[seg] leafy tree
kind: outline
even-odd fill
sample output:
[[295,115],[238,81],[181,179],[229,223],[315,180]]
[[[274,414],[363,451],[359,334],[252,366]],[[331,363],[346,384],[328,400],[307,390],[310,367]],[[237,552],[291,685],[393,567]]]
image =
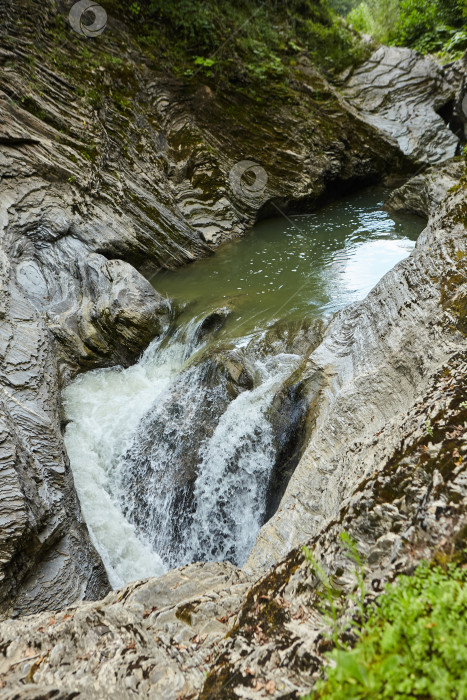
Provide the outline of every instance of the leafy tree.
[[363,33],[369,34],[382,43],[392,43],[395,35],[395,28],[399,14],[399,4],[398,0],[365,0],[352,10],[348,16],[349,22],[359,31]]

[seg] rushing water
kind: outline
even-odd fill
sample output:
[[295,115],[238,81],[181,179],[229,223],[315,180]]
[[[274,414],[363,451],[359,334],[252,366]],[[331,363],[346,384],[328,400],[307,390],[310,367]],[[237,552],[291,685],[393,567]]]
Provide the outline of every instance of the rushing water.
[[[164,572],[167,568],[199,559],[228,559],[241,565],[246,559],[264,519],[266,491],[274,459],[274,441],[267,413],[281,384],[296,368],[301,358],[289,353],[268,356],[252,351],[243,354],[252,384],[238,388],[225,374],[226,349],[250,347],[256,336],[276,320],[326,316],[348,303],[363,298],[384,273],[409,254],[424,224],[415,217],[392,218],[381,209],[382,190],[373,189],[328,206],[317,214],[261,222],[246,238],[224,246],[215,256],[174,272],[159,274],[153,280],[154,286],[174,299],[182,310],[168,336],[153,342],[136,365],[128,369],[97,370],[78,377],[65,391],[64,402],[68,421],[65,438],[81,506],[95,544],[103,559],[113,586]],[[222,306],[229,314],[224,327],[216,336],[220,351],[213,362],[208,339],[200,339],[199,328],[206,314]]]

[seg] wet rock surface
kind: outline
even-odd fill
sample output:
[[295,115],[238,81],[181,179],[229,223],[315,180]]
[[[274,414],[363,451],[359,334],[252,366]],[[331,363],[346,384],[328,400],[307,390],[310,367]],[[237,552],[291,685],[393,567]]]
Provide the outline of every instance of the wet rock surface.
[[[337,189],[367,182],[404,163],[398,148],[358,117],[316,71],[303,64],[293,109],[267,101],[257,104],[239,94],[233,102],[201,84],[188,93],[181,81],[159,75],[120,23],[109,20],[111,29],[96,42],[83,42],[64,21],[66,10],[59,2],[5,1],[2,5],[2,47],[0,51],[0,188],[2,355],[1,359],[4,451],[4,478],[2,482],[2,522],[6,523],[0,548],[3,576],[0,586],[0,609],[4,615],[66,605],[73,599],[101,596],[108,583],[82,521],[61,436],[59,391],[63,383],[80,371],[117,364],[129,365],[170,320],[170,308],[138,271],[177,266],[212,252],[210,245],[243,233],[264,203],[277,196],[283,204],[318,201],[333,182]],[[270,176],[262,199],[253,201],[231,187],[228,173],[243,154],[247,142],[250,157],[263,165]],[[325,85],[327,98],[315,97]]]
[[99,598],[109,589],[103,566],[88,537],[86,527],[82,519],[60,430],[60,404],[57,362],[46,323],[16,281],[14,270],[1,246],[2,311],[0,335],[1,358],[0,395],[1,410],[0,431],[0,478],[1,488],[0,511],[0,616],[64,605],[82,597]]
[[[247,564],[248,568],[257,570],[276,562],[293,547],[314,534],[326,520],[337,516],[342,499],[361,477],[374,456],[372,444],[355,459],[354,453],[363,440],[378,440],[383,427],[398,414],[406,412],[447,359],[464,348],[465,337],[447,311],[447,303],[462,317],[464,312],[462,286],[457,290],[454,280],[463,281],[466,244],[464,219],[465,192],[459,181],[453,192],[446,191],[442,206],[433,206],[428,225],[420,237],[413,253],[385,276],[364,301],[347,307],[337,314],[327,329],[322,343],[309,357],[303,380],[313,380],[308,397],[312,407],[313,432],[276,513],[262,529]],[[442,170],[440,181],[448,188],[459,174],[458,163],[453,163],[450,178],[447,169]],[[403,192],[411,194],[413,187],[409,183],[396,197],[403,198]],[[427,182],[435,175],[427,174]]]
[[[309,359],[301,378],[315,377],[313,417],[316,422],[303,457],[290,482],[278,514],[265,526],[244,572],[228,564],[194,564],[149,581],[132,584],[97,603],[81,603],[59,613],[44,613],[0,624],[0,697],[107,697],[228,698],[297,698],[309,690],[322,671],[331,632],[317,605],[319,582],[304,559],[300,545],[307,541],[315,556],[335,579],[344,596],[356,590],[355,566],[341,545],[339,536],[344,530],[354,539],[365,564],[366,603],[376,599],[385,584],[401,573],[410,573],[418,561],[439,556],[448,558],[465,549],[467,526],[466,436],[467,432],[467,378],[465,282],[466,267],[465,175],[434,210],[414,252],[383,279],[364,301],[338,313]],[[356,613],[349,595],[338,608],[345,619]],[[364,343],[358,331],[363,324],[370,344]],[[449,170],[447,164],[439,176],[447,183]],[[333,343],[332,365],[324,363]],[[410,187],[397,194],[401,205],[404,191],[411,193]],[[450,168],[452,178],[457,171],[456,162]],[[384,297],[386,315],[379,312]]]
[[[195,564],[148,581],[133,584],[97,603],[83,603],[57,614],[46,613],[0,624],[0,697],[98,697],[125,698],[132,695],[151,698],[297,698],[309,690],[321,672],[329,646],[329,624],[317,610],[319,583],[298,547],[258,581],[229,564]],[[354,538],[365,564],[366,604],[378,597],[385,583],[401,573],[410,573],[418,561],[438,555],[449,557],[465,548],[467,489],[465,466],[467,412],[464,399],[467,386],[467,355],[463,352],[453,355],[427,385],[426,390],[408,411],[386,424],[377,439],[365,440],[353,452],[353,460],[366,460],[370,446],[373,452],[372,463],[345,495],[335,517],[326,522],[309,542],[315,556],[329,571],[344,596],[356,590],[355,567],[339,544],[339,534],[345,530]],[[356,613],[348,599],[339,611],[346,619]]]
[[386,200],[385,207],[388,211],[396,213],[401,212],[411,213],[428,218],[436,213],[450,189],[457,187],[466,167],[462,161],[450,161],[445,165],[437,166],[429,169],[407,181],[404,185],[392,192]]

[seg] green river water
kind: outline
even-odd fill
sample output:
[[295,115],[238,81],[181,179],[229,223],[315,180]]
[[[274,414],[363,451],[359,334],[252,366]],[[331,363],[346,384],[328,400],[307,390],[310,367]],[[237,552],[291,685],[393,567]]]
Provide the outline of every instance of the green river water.
[[380,187],[373,187],[330,204],[313,214],[269,219],[258,223],[245,238],[224,244],[212,257],[198,261],[179,270],[160,272],[151,281],[158,291],[169,296],[185,308],[180,322],[225,306],[233,311],[226,325],[225,332],[235,337],[247,335],[256,329],[264,329],[277,319],[299,319],[329,315],[349,303],[363,298],[387,271],[409,254],[425,224],[421,218],[410,215],[391,216],[381,208],[388,191]]

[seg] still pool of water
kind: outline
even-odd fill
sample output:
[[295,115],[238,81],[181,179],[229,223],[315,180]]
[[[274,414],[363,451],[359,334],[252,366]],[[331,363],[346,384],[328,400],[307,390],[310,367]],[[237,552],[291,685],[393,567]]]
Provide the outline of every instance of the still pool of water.
[[187,306],[184,316],[192,316],[225,306],[234,311],[226,329],[234,336],[245,335],[257,328],[263,329],[275,320],[322,316],[336,311],[349,303],[363,298],[388,270],[410,253],[424,225],[423,219],[410,215],[391,216],[381,208],[388,190],[375,187],[330,204],[314,214],[269,219],[257,224],[248,236],[221,246],[216,255],[177,270],[158,273],[151,280],[156,290]]

